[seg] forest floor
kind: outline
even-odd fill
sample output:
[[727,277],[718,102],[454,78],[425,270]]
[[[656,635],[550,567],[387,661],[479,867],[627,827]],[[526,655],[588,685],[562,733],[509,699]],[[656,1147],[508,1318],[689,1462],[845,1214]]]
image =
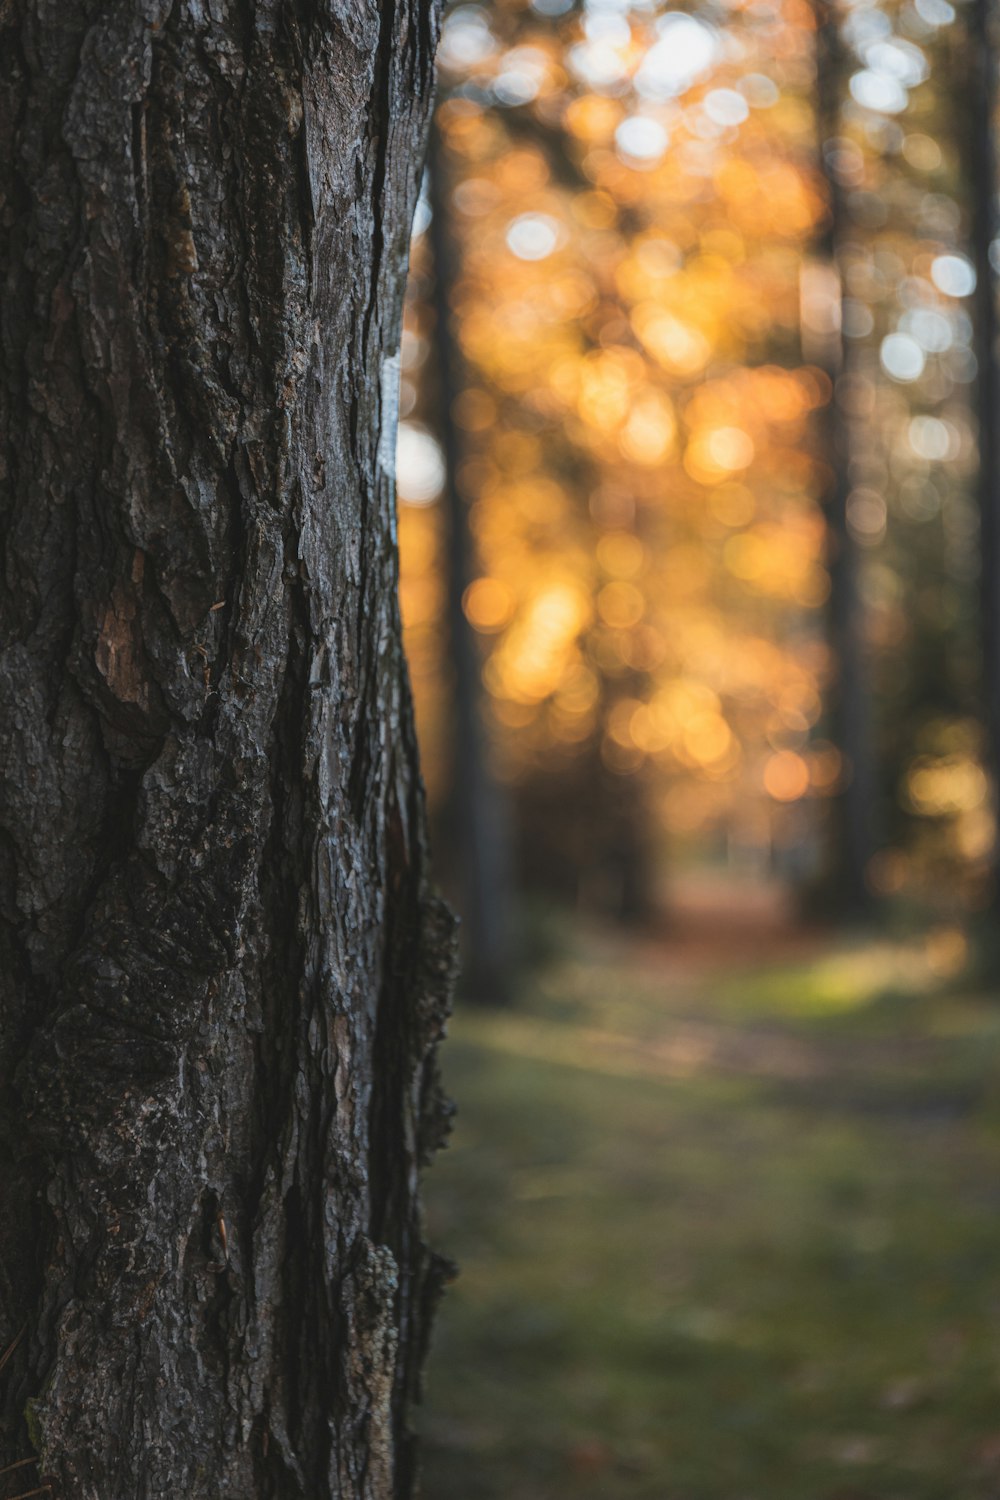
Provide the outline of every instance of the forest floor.
[[963,940],[944,927],[903,942],[794,929],[768,891],[729,909],[718,893],[691,891],[674,937],[636,939],[591,930],[570,933],[562,954],[539,967],[509,1011],[459,1009],[445,1053],[446,1081],[460,1108],[451,1144],[426,1177],[432,1240],[462,1264],[440,1312],[423,1411],[426,1500],[990,1500],[1000,1495],[1000,999],[970,990],[957,977]]

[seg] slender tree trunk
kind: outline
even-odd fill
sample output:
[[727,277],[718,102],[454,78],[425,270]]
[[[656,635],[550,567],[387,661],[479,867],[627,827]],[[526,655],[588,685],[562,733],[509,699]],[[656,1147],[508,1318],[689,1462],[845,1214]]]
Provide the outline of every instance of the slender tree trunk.
[[510,999],[513,938],[511,859],[508,828],[501,801],[501,791],[490,772],[483,715],[481,669],[476,639],[464,611],[464,594],[474,576],[472,539],[469,530],[468,508],[457,483],[462,448],[451,408],[458,390],[458,353],[452,331],[449,289],[455,279],[455,246],[449,227],[442,149],[437,130],[432,127],[429,158],[430,230],[434,280],[435,349],[438,383],[438,428],[445,460],[446,562],[446,594],[452,692],[451,770],[447,817],[459,893],[455,901],[462,919],[463,988],[473,999],[501,1005]]
[[834,661],[834,678],[829,695],[831,734],[844,759],[844,784],[835,804],[836,823],[833,844],[834,899],[849,916],[865,916],[872,904],[866,877],[868,865],[878,846],[878,796],[863,599],[860,592],[861,556],[848,524],[850,425],[841,400],[848,353],[842,330],[839,254],[847,215],[841,186],[829,147],[839,133],[843,68],[836,6],[829,0],[815,0],[818,154],[827,192],[827,219],[815,249],[832,282],[833,318],[815,353],[831,379],[832,395],[824,414],[822,434],[828,481],[825,499],[830,587],[828,611],[829,635]]
[[445,1121],[433,1064],[452,966],[450,921],[426,883],[421,797],[398,622],[391,466],[404,260],[427,119],[436,18],[431,0],[210,0],[17,0],[0,7],[0,460],[3,476],[0,525],[0,1352],[0,1466],[26,1461],[9,1493],[43,1486],[74,1500],[389,1497],[412,1493],[413,1455],[406,1428],[439,1271],[422,1244],[416,1174]]
[[[990,0],[974,0],[969,13],[967,85],[970,105],[967,116],[967,166],[971,216],[971,243],[977,278],[974,308],[978,371],[977,384],[982,624],[982,642],[985,722],[995,799],[1000,787],[1000,431],[1000,377],[995,273],[990,252],[1000,231],[997,207],[998,184],[995,136],[997,91],[993,6]],[[995,847],[993,859],[995,884],[1000,863]],[[1000,890],[995,895],[994,906],[1000,904]]]

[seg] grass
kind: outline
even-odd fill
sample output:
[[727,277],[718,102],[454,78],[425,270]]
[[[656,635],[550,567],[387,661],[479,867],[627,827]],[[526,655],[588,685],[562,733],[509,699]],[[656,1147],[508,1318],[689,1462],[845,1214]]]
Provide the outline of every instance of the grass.
[[461,1110],[451,1146],[427,1177],[432,1236],[463,1268],[440,1313],[423,1416],[426,1500],[933,1500],[993,1500],[1000,1488],[1000,1009],[986,999],[949,997],[918,946],[891,952],[884,943],[814,943],[807,953],[726,951],[726,944],[637,946],[591,936],[540,974],[512,1013],[460,1012],[446,1052],[446,1077]]

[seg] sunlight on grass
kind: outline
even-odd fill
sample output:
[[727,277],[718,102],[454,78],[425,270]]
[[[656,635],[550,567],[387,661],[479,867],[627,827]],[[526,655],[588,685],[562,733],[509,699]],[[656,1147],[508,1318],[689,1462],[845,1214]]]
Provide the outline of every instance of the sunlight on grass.
[[811,964],[778,973],[768,970],[758,975],[728,981],[723,993],[750,1013],[805,1016],[862,1009],[886,991],[901,990],[915,995],[940,982],[940,975],[929,966],[925,943],[865,942],[828,955]]

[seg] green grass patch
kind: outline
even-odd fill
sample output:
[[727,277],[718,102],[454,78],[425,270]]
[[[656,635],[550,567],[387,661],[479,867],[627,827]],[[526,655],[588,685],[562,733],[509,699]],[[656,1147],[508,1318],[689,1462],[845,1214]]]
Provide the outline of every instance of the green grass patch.
[[[561,1500],[572,1495],[635,1500],[983,1500],[1000,1492],[1000,1133],[995,1105],[1000,1030],[986,1002],[953,1002],[927,985],[895,990],[873,1026],[869,1012],[887,986],[851,1000],[836,952],[750,975],[682,973],[599,946],[547,967],[516,1012],[460,1014],[445,1054],[447,1081],[460,1109],[452,1144],[427,1177],[432,1236],[463,1268],[440,1313],[423,1416],[427,1500]],[[864,955],[845,970],[863,987]]]

